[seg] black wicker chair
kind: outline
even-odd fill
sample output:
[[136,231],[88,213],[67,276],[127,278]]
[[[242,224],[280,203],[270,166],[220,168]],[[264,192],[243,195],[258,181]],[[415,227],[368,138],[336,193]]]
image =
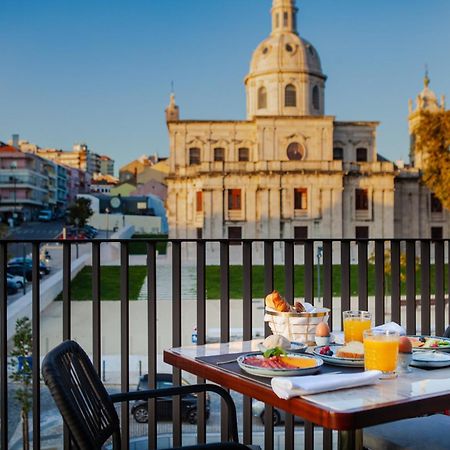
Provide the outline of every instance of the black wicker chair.
[[119,418],[113,403],[133,400],[211,391],[220,395],[228,406],[229,442],[182,447],[186,450],[191,449],[250,449],[238,442],[237,422],[235,405],[229,393],[219,386],[207,384],[139,391],[112,395],[108,394],[89,358],[82,348],[75,341],[64,341],[45,356],[42,366],[42,374],[45,382],[64,420],[70,431],[73,441],[80,450],[100,450],[107,440],[112,436],[113,450],[121,449],[121,439]]

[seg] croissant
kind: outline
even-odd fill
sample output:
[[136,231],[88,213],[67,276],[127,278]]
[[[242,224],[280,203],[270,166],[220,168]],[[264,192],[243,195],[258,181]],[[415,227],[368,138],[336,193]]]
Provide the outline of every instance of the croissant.
[[272,293],[267,295],[265,299],[266,306],[275,310],[282,312],[287,312],[291,311],[291,307],[290,306],[280,295],[278,291],[274,290]]

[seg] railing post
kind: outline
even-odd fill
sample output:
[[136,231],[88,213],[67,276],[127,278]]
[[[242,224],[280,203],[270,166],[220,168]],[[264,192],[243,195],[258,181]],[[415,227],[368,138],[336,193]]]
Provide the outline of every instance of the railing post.
[[[182,311],[181,296],[181,241],[173,241],[172,246],[172,344],[174,347],[178,347],[182,345],[181,330],[182,323],[181,318]],[[172,401],[173,407],[173,443],[174,447],[180,447],[182,443],[181,412],[181,401],[180,396],[175,396]],[[181,369],[173,368],[173,381],[174,385],[181,385]]]
[[[71,338],[71,246],[70,242],[63,242],[63,290],[62,294],[63,300],[63,317],[62,332],[63,340],[67,340]],[[71,447],[71,441],[69,429],[65,423],[63,429],[64,450],[69,450]]]
[[[120,247],[120,305],[121,315],[120,319],[121,333],[121,391],[126,393],[129,389],[129,268],[128,245],[126,242],[121,242]],[[130,434],[129,425],[129,406],[128,402],[124,402],[121,405],[122,450],[128,450]]]
[[33,242],[32,247],[32,333],[33,337],[32,352],[32,377],[33,413],[33,450],[40,450],[41,431],[40,420],[41,405],[40,398],[40,244],[37,242]]
[[377,240],[375,243],[375,325],[380,325],[385,323],[385,263],[384,248],[385,244],[383,240]]
[[430,297],[430,241],[426,240],[422,240],[420,254],[421,252],[421,298],[420,302],[421,308],[421,334],[425,335],[429,335],[431,333],[430,324],[430,307],[431,309]]
[[[274,266],[273,245],[273,241],[266,240],[264,243],[264,297],[274,290]],[[270,404],[265,404],[264,421],[264,427],[265,449],[272,449],[274,445],[274,430],[272,418],[273,416],[273,408]],[[271,332],[267,323],[265,323],[265,336],[269,335]]]
[[[147,242],[147,291],[148,295],[147,304],[147,310],[148,334],[147,338],[148,354],[148,389],[156,389],[157,355],[157,297],[156,274],[156,242]],[[156,399],[148,399],[148,448],[152,450],[157,448],[157,438]]]
[[368,240],[357,240],[358,254],[358,308],[361,310],[368,310]]
[[415,241],[409,239],[406,243],[406,326],[407,334],[416,334],[416,262]]
[[435,304],[435,332],[437,336],[443,336],[445,328],[444,322],[445,318],[445,297],[444,252],[444,241],[440,240],[435,242],[435,267],[436,281]]
[[101,349],[101,285],[100,281],[101,277],[100,262],[100,242],[93,242],[92,245],[92,317],[93,335],[92,333],[93,341],[93,364],[98,373],[100,373]]
[[[196,316],[197,338],[198,345],[202,345],[206,343],[206,242],[198,239],[197,244],[197,307]],[[206,402],[206,398],[205,394],[198,394],[197,399],[197,442],[203,445],[206,441],[206,419],[205,414]],[[197,376],[197,383],[205,383],[205,379]]]
[[8,450],[8,383],[7,350],[7,278],[6,274],[7,260],[7,246],[6,242],[0,242],[0,450]]

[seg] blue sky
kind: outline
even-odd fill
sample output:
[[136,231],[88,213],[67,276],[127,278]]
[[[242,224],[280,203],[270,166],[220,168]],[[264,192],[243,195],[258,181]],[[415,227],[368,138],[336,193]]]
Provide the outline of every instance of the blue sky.
[[[26,0],[2,0],[0,6],[0,140],[5,141],[14,133],[43,147],[70,149],[73,143],[86,142],[95,152],[108,154],[116,160],[116,168],[143,154],[168,155],[168,140],[163,111],[168,102],[172,79],[183,119],[245,119],[245,92],[243,83],[253,50],[270,32],[270,0]],[[297,0],[299,33],[315,45],[321,57],[323,69],[328,77],[326,92],[326,113],[337,116],[337,120],[379,120],[378,151],[391,159],[406,158],[408,153],[407,115],[409,98],[414,98],[423,86],[424,64],[429,66],[432,88],[438,95],[447,94],[450,98],[450,0]]]

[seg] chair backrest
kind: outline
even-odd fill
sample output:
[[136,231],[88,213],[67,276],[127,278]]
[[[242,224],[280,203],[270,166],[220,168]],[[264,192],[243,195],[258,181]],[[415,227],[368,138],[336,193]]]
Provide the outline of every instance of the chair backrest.
[[86,353],[75,341],[65,341],[48,353],[42,363],[42,374],[45,382],[63,418],[71,433],[73,440],[80,450],[92,450],[101,449],[102,445],[112,436],[114,448],[120,448],[120,422],[113,403]]

